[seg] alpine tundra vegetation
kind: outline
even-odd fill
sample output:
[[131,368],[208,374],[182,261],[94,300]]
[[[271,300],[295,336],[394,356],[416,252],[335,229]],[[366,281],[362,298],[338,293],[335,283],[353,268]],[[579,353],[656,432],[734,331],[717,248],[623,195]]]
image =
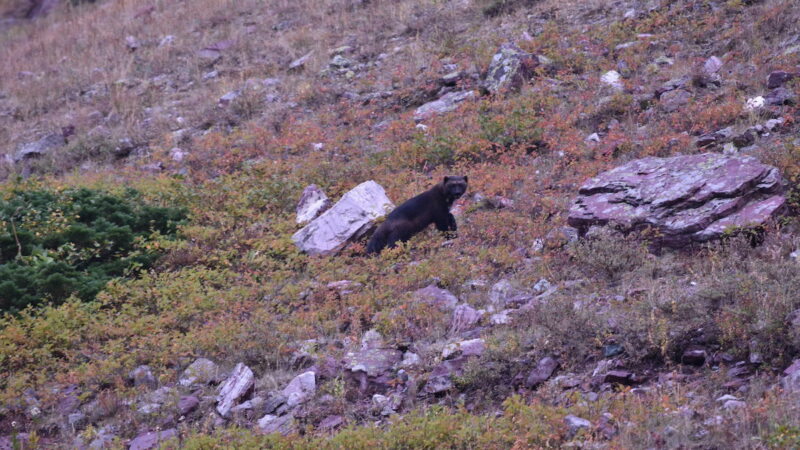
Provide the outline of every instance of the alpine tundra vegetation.
[[[313,448],[360,449],[393,448],[787,449],[800,447],[800,6],[793,0],[0,0],[0,448]],[[469,177],[433,222],[458,236],[447,240],[431,224],[368,256],[368,243],[400,204],[454,175]]]

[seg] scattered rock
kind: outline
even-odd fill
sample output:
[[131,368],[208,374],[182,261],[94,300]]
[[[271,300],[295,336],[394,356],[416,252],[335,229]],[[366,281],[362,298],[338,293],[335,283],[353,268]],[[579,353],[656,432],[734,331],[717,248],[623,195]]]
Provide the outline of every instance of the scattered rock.
[[767,80],[767,89],[773,89],[781,87],[786,83],[790,81],[796,77],[800,77],[800,73],[794,73],[783,71],[774,71],[769,74]]
[[400,367],[407,368],[415,367],[420,365],[422,361],[420,357],[415,353],[409,352],[405,352],[403,356],[403,360],[400,364]]
[[529,388],[534,388],[546,381],[551,377],[559,365],[558,361],[550,357],[545,357],[539,361],[538,365],[530,372],[525,381],[525,386]]
[[721,59],[715,56],[713,56],[705,61],[703,68],[704,73],[709,76],[712,76],[718,73],[721,69],[724,63]]
[[458,303],[458,298],[449,291],[444,289],[439,288],[433,284],[416,291],[412,294],[412,301],[417,302],[423,302],[441,309],[454,309]]
[[590,429],[592,425],[590,421],[573,415],[567,415],[564,420],[568,428],[570,436],[573,436],[583,429]]
[[132,370],[128,375],[128,379],[133,382],[134,386],[144,386],[153,389],[157,386],[157,380],[153,375],[150,367],[146,365],[142,365]]
[[751,111],[763,108],[765,106],[766,102],[765,98],[761,96],[750,98],[746,101],[745,105],[745,109]]
[[414,114],[414,120],[420,122],[435,116],[444,114],[456,110],[461,102],[474,98],[476,94],[472,91],[461,91],[457,92],[451,92],[444,95],[437,100],[424,104],[417,109]]
[[296,223],[301,224],[309,222],[330,207],[331,202],[324,192],[317,186],[317,185],[313,184],[306,187],[303,192],[297,206],[296,211],[297,216]]
[[142,434],[133,439],[130,443],[129,450],[147,450],[159,447],[163,443],[178,438],[177,429],[171,428],[161,431],[154,431]]
[[730,157],[711,153],[704,154],[666,158],[648,158],[636,160],[599,175],[583,185],[569,215],[568,222],[585,233],[589,227],[596,225],[609,225],[623,232],[638,231],[649,227],[656,229],[660,234],[653,243],[678,248],[693,242],[702,242],[721,237],[729,228],[765,224],[784,210],[786,199],[782,196],[783,182],[777,169],[760,163],[751,156]]
[[18,163],[24,160],[40,157],[49,153],[53,150],[64,146],[66,142],[62,134],[58,133],[54,133],[46,136],[37,141],[25,144],[19,147],[14,157],[14,162]]
[[605,84],[610,86],[614,89],[620,92],[624,90],[624,85],[620,73],[615,70],[612,70],[605,73],[601,76],[601,81]]
[[506,91],[512,91],[519,90],[523,83],[534,76],[538,61],[534,55],[525,52],[515,45],[510,43],[504,43],[493,57],[484,80],[481,87],[485,92],[494,94]]
[[339,415],[333,415],[327,417],[320,422],[317,426],[318,429],[327,431],[335,429],[342,425],[344,421],[343,417]]
[[452,376],[463,376],[463,366],[467,359],[463,357],[443,361],[431,372],[423,389],[423,393],[428,394],[437,394],[445,392],[453,388]]
[[766,105],[771,106],[777,106],[790,105],[796,103],[796,97],[794,92],[784,87],[781,87],[771,90],[764,99]]
[[374,181],[367,181],[357,186],[347,193],[330,209],[326,211],[292,236],[293,242],[303,251],[311,255],[325,255],[334,254],[343,248],[346,244],[363,236],[374,224],[375,220],[387,214],[394,206],[387,196],[383,188]]
[[179,385],[186,387],[198,384],[210,384],[220,381],[220,370],[218,366],[210,360],[203,358],[199,358],[184,370],[179,380]]
[[217,412],[223,417],[227,417],[232,407],[254,387],[254,375],[250,368],[242,363],[237,364],[232,373],[221,387],[220,392],[217,398]]
[[281,393],[287,398],[286,404],[291,408],[307,401],[316,393],[316,377],[314,372],[309,371],[295,377]]
[[485,340],[478,338],[449,344],[442,350],[442,359],[449,359],[455,356],[478,356],[482,355],[485,349]]
[[357,385],[359,390],[363,394],[367,394],[384,391],[389,388],[389,383],[393,378],[393,371],[401,362],[403,358],[403,354],[400,350],[375,348],[348,353],[345,357],[345,369],[347,378],[353,383]]
[[291,434],[295,427],[294,419],[292,415],[288,414],[281,417],[269,414],[258,420],[256,428],[259,431],[264,434],[281,433],[279,434],[286,435]]
[[475,326],[483,316],[483,312],[476,310],[467,304],[459,304],[453,312],[453,316],[451,324],[451,330],[453,333],[457,333],[468,330]]
[[200,402],[198,398],[194,395],[190,395],[181,398],[178,403],[178,408],[181,415],[187,415],[194,411],[198,407]]
[[332,59],[329,64],[332,68],[339,69],[343,69],[348,68],[356,64],[355,63],[341,55],[335,55]]
[[660,104],[663,110],[668,113],[673,113],[689,103],[692,96],[688,91],[681,89],[676,89],[663,93],[660,97]]
[[313,55],[313,51],[312,51],[291,62],[288,68],[290,71],[299,70],[303,68]]

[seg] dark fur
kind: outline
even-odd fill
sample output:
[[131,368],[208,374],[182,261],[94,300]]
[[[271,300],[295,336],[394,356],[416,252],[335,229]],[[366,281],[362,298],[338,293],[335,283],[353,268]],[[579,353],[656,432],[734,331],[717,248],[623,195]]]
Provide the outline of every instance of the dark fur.
[[454,202],[467,190],[467,176],[446,176],[443,181],[429,190],[410,199],[405,202],[391,212],[384,223],[379,226],[368,243],[366,250],[368,254],[379,253],[386,247],[391,248],[395,247],[397,242],[406,242],[414,235],[420,232],[433,223],[439,231],[450,233],[457,231],[456,220],[449,211]]

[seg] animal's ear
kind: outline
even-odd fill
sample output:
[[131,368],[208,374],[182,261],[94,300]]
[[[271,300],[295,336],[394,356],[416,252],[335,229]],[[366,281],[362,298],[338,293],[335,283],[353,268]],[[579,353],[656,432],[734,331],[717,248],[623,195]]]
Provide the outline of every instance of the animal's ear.
[[464,182],[467,183],[468,181],[468,176],[465,175],[463,178],[464,178]]
[[444,176],[443,183],[446,184],[448,183],[450,177],[448,176]]

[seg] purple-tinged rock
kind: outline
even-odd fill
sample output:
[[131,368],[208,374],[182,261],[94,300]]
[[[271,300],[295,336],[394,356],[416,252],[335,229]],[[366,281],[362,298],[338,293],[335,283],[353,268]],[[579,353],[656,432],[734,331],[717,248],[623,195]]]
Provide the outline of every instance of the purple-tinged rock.
[[443,310],[455,308],[458,303],[458,298],[447,290],[439,288],[432,284],[424,288],[415,291],[412,296],[414,302],[422,302],[438,307]]
[[539,361],[537,367],[532,370],[525,380],[526,387],[530,388],[534,388],[546,381],[551,377],[559,365],[558,361],[550,357],[545,357]]
[[177,439],[178,435],[177,430],[172,428],[161,431],[155,431],[142,434],[133,439],[130,443],[129,450],[147,450],[157,448],[160,444],[173,439]]
[[454,309],[451,325],[451,330],[453,333],[457,333],[468,330],[475,326],[479,322],[483,315],[483,311],[476,310],[467,304],[460,304]]
[[785,210],[784,182],[776,168],[762,164],[750,156],[727,156],[711,153],[694,155],[659,158],[652,157],[633,161],[601,174],[585,183],[579,190],[579,195],[569,213],[568,222],[585,234],[591,226],[610,226],[624,233],[651,228],[659,232],[653,243],[678,249],[693,242],[704,242],[720,237],[731,229],[767,224]]
[[796,77],[800,76],[800,74],[783,71],[775,71],[770,73],[767,80],[767,89],[773,89],[778,88],[782,86],[789,81]]

